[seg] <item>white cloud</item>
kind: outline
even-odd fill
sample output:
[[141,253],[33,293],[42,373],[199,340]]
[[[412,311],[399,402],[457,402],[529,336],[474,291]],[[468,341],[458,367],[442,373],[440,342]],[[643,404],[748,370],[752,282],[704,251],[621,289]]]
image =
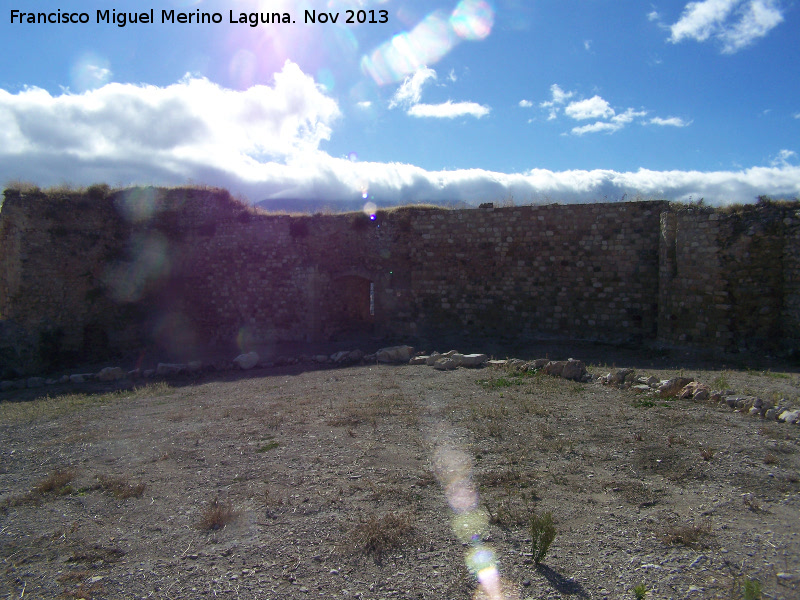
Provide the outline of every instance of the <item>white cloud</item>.
[[[673,200],[704,197],[710,203],[752,202],[756,196],[789,197],[800,196],[800,168],[793,150],[778,151],[775,165],[734,171],[703,172],[687,171],[536,170],[510,174],[479,170],[430,171],[408,164],[364,162],[332,157],[319,149],[320,142],[328,138],[340,112],[336,103],[292,62],[286,64],[271,86],[258,86],[242,91],[225,89],[204,79],[188,78],[167,87],[109,84],[87,93],[54,95],[35,87],[13,95],[0,89],[0,182],[23,180],[46,186],[67,182],[82,186],[103,181],[113,185],[178,185],[192,182],[225,187],[252,200],[312,198],[322,205],[351,209],[361,203],[365,187],[380,206],[419,202],[447,203],[459,200],[471,205],[512,196],[522,201],[588,202],[636,195]],[[617,126],[640,111],[623,111],[601,127]],[[449,112],[455,113],[460,103],[450,103]]]
[[665,118],[655,117],[650,119],[649,123],[655,125],[662,126],[685,127],[691,124],[691,121],[687,122],[682,119],[678,117],[673,117]]
[[595,122],[595,123],[573,128],[571,131],[572,134],[580,136],[589,133],[596,133],[603,132],[612,133],[622,128],[621,124],[609,122]]
[[525,108],[529,108],[533,106],[533,104],[531,101],[523,99],[524,100],[520,100],[519,105],[520,107]]
[[574,92],[564,92],[560,86],[554,83],[550,88],[552,98],[551,100],[540,103],[540,107],[545,108],[551,108],[565,103],[569,99],[574,96]]
[[[571,101],[564,109],[564,114],[575,120],[592,120],[596,122],[574,127],[570,130],[571,134],[579,136],[591,133],[613,133],[622,129],[629,124],[648,116],[648,111],[628,108],[623,112],[618,113],[607,101],[598,95],[588,99]],[[552,100],[540,103],[539,107],[549,109],[548,121],[556,120],[559,115],[560,105],[564,104],[576,94],[562,90],[556,83],[551,86]],[[648,122],[655,125],[683,127],[689,124],[676,117],[666,119],[655,117]]]
[[771,162],[772,166],[777,167],[785,167],[790,165],[792,160],[797,159],[798,154],[794,151],[786,149],[781,149],[778,154]]
[[491,108],[472,102],[453,102],[449,100],[440,104],[428,104],[420,103],[423,88],[427,81],[438,78],[435,70],[426,67],[416,71],[413,75],[406,78],[393,97],[388,108],[403,106],[407,107],[407,114],[416,117],[449,118],[454,118],[462,116],[473,116],[479,118],[489,114]]
[[644,117],[647,115],[647,111],[637,111],[629,107],[624,113],[614,115],[611,119],[612,122],[621,126],[628,124],[632,122],[637,118]]
[[399,106],[405,106],[418,103],[421,98],[422,88],[428,80],[438,78],[435,70],[425,67],[418,70],[411,75],[405,78],[390,102],[389,108],[393,108]]
[[589,99],[570,103],[565,109],[565,113],[572,118],[576,120],[581,120],[603,118],[608,118],[614,115],[614,111],[607,102],[599,96],[596,95]]
[[592,40],[584,40],[583,44],[586,51],[590,51],[591,50]]
[[372,107],[372,102],[370,101],[360,101],[355,105],[359,108],[364,110],[368,109]]
[[647,17],[649,21],[656,21],[656,22],[660,20],[660,14],[655,10],[654,10],[649,13],[648,13]]
[[[341,115],[337,104],[295,64],[287,61],[281,71],[274,75],[274,86],[257,85],[244,91],[225,89],[205,79],[188,77],[173,85],[162,87],[112,83],[84,93],[53,96],[43,89],[30,88],[14,95],[0,89],[0,163],[8,161],[21,165],[22,170],[33,169],[29,162],[43,159],[52,164],[78,162],[103,173],[107,164],[152,165],[158,170],[175,168],[176,172],[192,164],[208,163],[221,166],[288,156],[317,149],[321,141],[329,138],[332,124]],[[116,182],[117,178],[95,175],[94,179]]]
[[472,116],[478,118],[488,115],[491,111],[490,107],[485,106],[472,102],[453,102],[449,101],[439,104],[416,104],[409,108],[408,114],[417,117],[452,118],[463,116]]
[[747,46],[755,40],[764,36],[783,21],[783,16],[779,8],[770,0],[753,0],[745,9],[741,20],[731,27],[721,32],[719,36],[723,44],[723,53],[733,53]]
[[762,37],[783,21],[783,14],[778,0],[705,0],[698,2],[691,2],[687,4],[680,19],[670,27],[671,33],[669,41],[676,44],[689,38],[703,43],[713,36],[721,42],[723,53],[733,53],[749,45],[757,39]]

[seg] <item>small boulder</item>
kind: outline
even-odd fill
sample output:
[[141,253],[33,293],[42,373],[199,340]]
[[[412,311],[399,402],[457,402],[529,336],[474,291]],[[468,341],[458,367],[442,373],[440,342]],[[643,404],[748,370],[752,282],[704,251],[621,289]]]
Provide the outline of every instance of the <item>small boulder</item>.
[[159,363],[155,371],[155,375],[160,376],[166,376],[177,375],[183,372],[186,366],[182,364],[168,363]]
[[777,417],[778,421],[792,424],[797,423],[800,419],[800,410],[788,411],[790,410],[785,410]]
[[436,361],[442,356],[439,352],[434,351],[430,355],[426,357],[426,365],[431,366],[435,365]]
[[548,375],[556,377],[560,377],[562,375],[563,371],[567,364],[567,361],[551,361],[543,368],[543,372]]
[[2,380],[4,381],[0,381],[0,392],[4,392],[13,389],[13,382],[9,380]]
[[363,351],[359,349],[355,349],[357,350],[350,351],[348,355],[348,360],[354,363],[358,363],[363,359],[365,355]]
[[187,365],[187,371],[191,373],[200,373],[203,369],[203,365],[202,361],[197,360],[195,361],[190,361]]
[[341,364],[350,361],[349,357],[350,351],[340,351],[335,353],[330,356],[330,361],[336,364]]
[[406,345],[405,345],[382,348],[376,354],[376,359],[378,363],[395,364],[407,364],[413,355],[414,353],[414,348]]
[[675,377],[661,383],[658,388],[658,392],[661,397],[670,397],[677,396],[683,388],[693,381],[692,379],[684,377]]
[[628,379],[632,379],[635,374],[635,370],[631,368],[621,368],[623,369],[618,369],[615,373],[607,375],[607,380],[609,385],[615,385],[619,386],[624,384]]
[[95,379],[102,381],[116,381],[125,378],[126,374],[120,367],[106,367],[96,374]]
[[688,384],[680,391],[679,396],[680,399],[692,399],[697,401],[707,399],[710,394],[710,389],[707,385],[694,381]]
[[445,371],[453,370],[457,368],[458,364],[455,360],[449,357],[439,359],[434,365],[434,368],[438,370]]
[[541,358],[543,359],[536,359],[530,363],[532,365],[533,369],[537,370],[545,367],[550,361],[550,360],[546,358]]
[[417,357],[412,357],[409,362],[410,365],[426,365],[427,363],[428,356],[415,356]]
[[69,379],[71,383],[83,383],[90,380],[93,375],[91,374],[71,374]]
[[[233,361],[240,369],[245,370],[249,370],[255,367],[259,363],[260,358],[257,352],[253,351],[248,353],[242,354],[236,357]],[[327,357],[324,358],[327,360]]]
[[481,366],[487,362],[488,358],[487,354],[470,354],[466,355],[462,355],[461,360],[461,366],[471,368],[476,368]]
[[569,359],[564,366],[561,372],[561,376],[562,378],[574,381],[582,381],[587,373],[587,371],[584,363],[579,360]]

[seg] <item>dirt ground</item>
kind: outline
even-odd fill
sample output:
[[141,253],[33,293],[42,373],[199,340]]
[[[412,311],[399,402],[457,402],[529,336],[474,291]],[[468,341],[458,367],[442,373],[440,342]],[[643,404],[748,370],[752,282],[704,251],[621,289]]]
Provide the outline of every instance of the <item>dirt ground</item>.
[[[298,365],[293,367],[210,374],[119,391],[86,387],[83,393],[0,403],[0,598],[258,598],[467,599],[800,598],[800,427],[761,420],[731,411],[727,406],[648,398],[629,390],[489,368],[440,372],[429,367],[364,365],[338,369]],[[800,374],[785,370],[712,369],[707,366],[681,371],[715,387],[800,404]],[[531,518],[552,515],[557,535],[538,565],[534,558]],[[664,379],[678,371],[616,362]],[[604,375],[612,366],[594,364],[588,370]]]

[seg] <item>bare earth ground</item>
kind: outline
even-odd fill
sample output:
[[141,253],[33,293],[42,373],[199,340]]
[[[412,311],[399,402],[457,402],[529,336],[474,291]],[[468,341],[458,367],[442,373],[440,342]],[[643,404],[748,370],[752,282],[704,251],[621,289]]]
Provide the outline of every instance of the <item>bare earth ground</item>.
[[[0,403],[0,598],[361,598],[365,599],[574,598],[635,599],[634,585],[649,598],[800,598],[800,428],[742,415],[722,406],[677,400],[651,402],[631,391],[491,368],[440,372],[424,366],[372,366],[309,370],[299,367],[208,375],[198,379],[153,383],[139,390]],[[683,372],[707,383],[800,405],[800,375],[793,372],[701,371]],[[530,516],[552,513],[558,535],[539,566],[531,558]],[[467,561],[485,580],[495,564],[503,580],[502,594],[487,594],[467,567]],[[481,562],[469,556],[478,545],[495,553]],[[639,373],[664,377],[674,372],[640,369]],[[589,371],[602,375],[609,369],[594,366]]]

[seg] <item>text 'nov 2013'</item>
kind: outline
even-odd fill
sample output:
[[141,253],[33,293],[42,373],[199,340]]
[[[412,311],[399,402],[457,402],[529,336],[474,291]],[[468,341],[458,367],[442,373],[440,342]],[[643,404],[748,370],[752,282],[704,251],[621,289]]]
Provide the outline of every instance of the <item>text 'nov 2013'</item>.
[[[204,12],[199,10],[184,12],[173,10],[161,10],[159,15],[154,9],[138,12],[128,12],[111,9],[98,9],[93,17],[96,24],[111,24],[121,27],[156,23],[157,14],[162,24],[193,24],[202,25],[227,23],[247,25],[251,27],[270,24],[291,24],[297,22],[289,12],[236,12],[229,9],[227,22],[220,12]],[[342,13],[311,10],[305,10],[302,22],[306,24],[384,24],[389,22],[388,10],[348,10]],[[10,23],[15,24],[86,24],[92,22],[92,16],[86,12],[75,12],[59,9],[53,12],[29,12],[12,9],[10,13]]]

